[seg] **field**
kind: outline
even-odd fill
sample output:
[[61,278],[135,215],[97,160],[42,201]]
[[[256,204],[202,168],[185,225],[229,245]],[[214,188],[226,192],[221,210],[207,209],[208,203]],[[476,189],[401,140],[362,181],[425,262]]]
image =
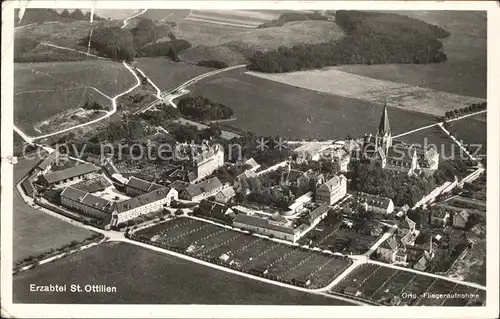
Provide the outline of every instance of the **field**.
[[[350,305],[344,302],[322,296],[290,290],[234,275],[190,262],[171,256],[162,254],[128,244],[120,243],[108,243],[97,246],[26,272],[16,275],[13,280],[13,300],[17,303],[86,303],[107,304],[111,303],[154,304],[192,304],[303,305]],[[38,293],[28,292],[31,283],[38,284],[103,284],[117,287],[117,292],[105,294]]]
[[[230,125],[265,135],[279,135],[286,138],[299,139],[343,139],[349,134],[354,137],[367,133],[375,133],[382,113],[383,104],[376,104],[356,99],[304,89],[298,89],[292,86],[256,77],[246,74],[240,70],[233,70],[204,79],[191,87],[192,94],[205,96],[214,101],[230,106],[234,111],[236,119]],[[421,113],[408,111],[397,108],[389,108],[389,115],[393,134],[399,134],[426,125],[434,123],[434,117]]]
[[[394,296],[401,298],[401,305],[424,306],[460,306],[473,305],[474,300],[467,298],[434,298],[423,295],[426,292],[430,294],[475,293],[480,295],[479,299],[483,302],[485,301],[485,292],[475,288],[457,284],[440,279],[417,274],[405,271],[397,270],[372,264],[360,265],[338,284],[334,287],[333,292],[343,294],[346,287],[357,287],[363,294],[359,297],[377,303],[388,304],[389,300]],[[408,296],[404,293],[413,294],[413,296]]]
[[134,65],[140,69],[162,90],[168,90],[183,83],[193,77],[210,71],[213,69],[181,63],[176,63],[161,57],[157,58],[139,58],[135,60]]
[[[163,247],[175,249],[183,253],[187,253],[195,257],[216,262],[224,266],[270,278],[291,283],[304,278],[312,280],[309,288],[319,288],[325,286],[346,269],[352,262],[348,259],[340,258],[294,247],[278,243],[200,221],[186,218],[178,218],[138,232],[142,236]],[[269,270],[262,274],[261,268]],[[229,258],[221,259],[225,254]],[[328,264],[328,267],[321,266]]]
[[466,144],[477,144],[481,145],[481,149],[478,154],[487,154],[487,124],[483,114],[478,115],[462,119],[456,121],[450,122],[450,132],[457,131],[457,138],[462,141]]
[[412,11],[392,11],[390,12],[410,16],[424,21],[428,23],[439,25],[451,33],[450,37],[441,40],[448,58],[446,62],[439,64],[417,65],[408,64],[392,65],[351,65],[341,66],[336,69],[377,79],[403,83],[414,86],[418,86],[456,94],[481,98],[486,98],[487,51],[486,46],[486,13],[470,11]]
[[453,141],[438,125],[422,130],[418,131],[396,138],[396,139],[404,141],[408,143],[424,145],[432,146],[430,145],[436,146],[439,153],[443,159],[449,159],[453,157],[455,153],[459,151],[459,147]]
[[383,104],[386,100],[388,106],[439,116],[443,116],[446,111],[463,107],[471,103],[483,101],[480,99],[457,95],[399,83],[374,79],[369,77],[361,76],[337,70],[333,68],[325,68],[327,69],[293,72],[282,74],[271,74],[255,72],[248,72],[248,74],[297,87],[333,94],[349,98],[355,98],[369,102]]
[[[53,248],[56,249],[75,240],[82,240],[93,234],[92,232],[72,225],[38,210],[25,203],[15,187],[14,186],[13,192],[13,259],[14,263],[27,257],[41,254]],[[20,159],[14,168],[15,179],[15,183],[19,182],[37,162],[37,160]]]
[[62,62],[34,63],[30,64],[15,64],[14,83],[15,90],[14,105],[14,114],[15,124],[20,126],[28,135],[36,135],[41,132],[35,132],[33,126],[63,112],[68,112],[87,101],[96,101],[110,110],[111,104],[109,99],[91,88],[85,90],[87,86],[96,88],[109,97],[113,96],[135,85],[136,81],[133,75],[120,63],[108,61],[92,60],[94,61]]

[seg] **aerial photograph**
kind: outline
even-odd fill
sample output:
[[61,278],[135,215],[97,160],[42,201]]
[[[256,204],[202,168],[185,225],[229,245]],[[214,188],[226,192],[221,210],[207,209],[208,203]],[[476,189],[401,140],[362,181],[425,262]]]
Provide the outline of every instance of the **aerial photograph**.
[[12,303],[27,304],[281,305],[486,307],[487,11],[280,10],[27,8],[14,10],[14,98],[13,233]]

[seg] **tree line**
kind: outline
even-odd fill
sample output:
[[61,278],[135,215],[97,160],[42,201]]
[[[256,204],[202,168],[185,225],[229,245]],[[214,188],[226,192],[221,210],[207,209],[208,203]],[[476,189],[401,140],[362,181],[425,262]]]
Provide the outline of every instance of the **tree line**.
[[133,61],[136,54],[136,51],[132,34],[128,30],[115,26],[110,27],[98,28],[93,30],[88,36],[83,39],[83,44],[90,42],[90,46],[98,51],[102,55],[114,60],[118,60]]
[[320,20],[325,21],[329,18],[319,13],[304,13],[292,12],[288,12],[280,15],[278,19],[271,20],[271,21],[259,25],[259,28],[280,27],[289,22],[297,21],[316,20]]
[[191,119],[205,121],[227,119],[233,115],[233,111],[230,107],[220,103],[215,102],[205,97],[199,96],[196,97],[188,96],[182,98],[177,104],[180,112],[185,116]]
[[454,118],[468,114],[481,111],[487,109],[487,102],[481,102],[479,103],[473,103],[466,107],[465,107],[458,109],[450,110],[445,112],[445,120]]
[[250,63],[249,68],[253,70],[269,73],[277,73],[348,64],[376,64],[399,63],[416,64],[445,62],[447,58],[439,39],[450,35],[447,31],[439,27],[414,19],[394,14],[340,10],[336,12],[336,23],[345,31],[345,36],[339,40],[315,44],[301,44],[290,47],[281,46],[276,50],[263,52],[259,51],[249,58]]
[[[19,22],[18,20],[20,9],[14,9],[14,14],[16,26],[20,26],[29,24],[34,23],[40,23],[52,21],[60,21],[83,20],[90,21],[90,12],[83,13],[80,9],[76,9],[71,12],[65,9],[60,13],[53,9],[34,8],[30,8],[25,10],[23,17]],[[93,20],[104,20],[104,18],[97,16],[99,15],[94,14]]]

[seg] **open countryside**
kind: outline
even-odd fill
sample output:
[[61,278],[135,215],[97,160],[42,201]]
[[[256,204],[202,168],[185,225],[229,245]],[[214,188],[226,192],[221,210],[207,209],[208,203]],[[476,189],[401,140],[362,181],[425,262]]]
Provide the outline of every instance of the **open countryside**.
[[[33,25],[19,26],[16,36],[20,54],[16,66],[15,145],[43,151],[43,158],[32,161],[19,160],[15,178],[23,183],[15,188],[15,233],[14,301],[29,303],[79,303],[301,305],[482,306],[486,298],[485,276],[486,170],[483,157],[471,153],[467,143],[486,141],[487,106],[484,96],[460,89],[476,77],[459,73],[456,91],[432,86],[431,72],[407,81],[342,70],[344,63],[388,63],[373,67],[409,66],[415,70],[454,67],[467,60],[458,54],[460,43],[452,38],[459,30],[398,15],[356,11],[137,10],[114,13],[112,21],[98,16],[91,32],[88,11],[37,9],[26,16]],[[116,292],[108,294],[32,293],[29,285],[70,284],[111,286]],[[165,159],[101,153],[102,142],[117,148],[173,146],[172,154],[189,155]],[[460,294],[440,300],[421,297],[407,299],[406,293],[418,295],[426,293]],[[431,142],[463,157],[449,159],[429,148]],[[232,142],[242,146],[241,154],[230,154],[226,149]],[[64,52],[54,63],[43,48]],[[57,141],[85,149],[56,149]],[[26,40],[30,28],[37,29],[37,39]],[[440,43],[453,40],[452,52]],[[406,151],[402,159],[396,156],[397,147]],[[359,48],[372,44],[374,49],[360,52]],[[485,24],[484,18],[470,23]],[[411,30],[409,38],[400,30]],[[479,40],[476,49],[486,44]]]

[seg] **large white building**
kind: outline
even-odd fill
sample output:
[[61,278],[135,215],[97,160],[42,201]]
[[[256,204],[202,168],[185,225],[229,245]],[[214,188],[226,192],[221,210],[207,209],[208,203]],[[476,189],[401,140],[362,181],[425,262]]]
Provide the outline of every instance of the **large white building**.
[[223,189],[223,185],[218,178],[214,177],[205,181],[187,187],[181,192],[180,197],[183,199],[191,201],[200,201],[215,195]]
[[244,214],[238,214],[233,220],[233,226],[239,228],[255,232],[261,234],[289,241],[294,242],[301,238],[302,235],[309,226],[302,224],[295,228],[292,226],[290,221],[277,221],[270,219],[266,219],[255,216],[251,216]]
[[360,192],[354,192],[353,196],[357,202],[364,206],[366,211],[371,212],[382,215],[386,215],[391,214],[394,210],[394,204],[392,199],[386,197],[378,196]]
[[329,204],[327,205],[332,205],[344,197],[347,193],[347,178],[343,175],[337,175],[332,178],[316,188],[316,200],[322,202]]
[[196,174],[196,182],[210,175],[219,168],[224,165],[224,151],[220,145],[215,145],[206,150],[195,156],[194,156],[193,160],[194,170]]
[[163,209],[164,205],[170,206],[172,201],[178,199],[178,192],[173,188],[168,188],[164,187],[164,188],[154,190],[148,193],[143,194],[125,201],[116,203],[112,215],[111,225],[114,226],[121,224],[129,220],[145,214]]

